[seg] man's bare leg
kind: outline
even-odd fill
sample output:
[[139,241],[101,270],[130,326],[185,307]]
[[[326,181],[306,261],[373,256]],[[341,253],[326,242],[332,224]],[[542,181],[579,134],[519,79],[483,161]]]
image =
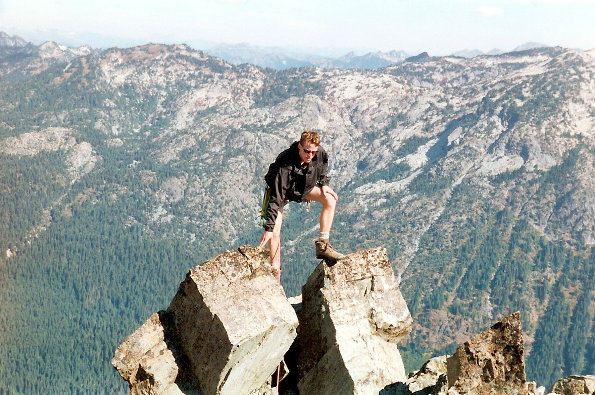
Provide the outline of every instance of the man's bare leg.
[[283,208],[280,208],[276,219],[275,224],[273,231],[273,236],[269,242],[271,264],[276,274],[277,279],[280,284],[281,278],[281,231],[283,212]]
[[331,246],[329,241],[331,229],[334,217],[336,205],[338,198],[337,194],[328,186],[319,187],[317,186],[307,195],[306,199],[308,200],[320,202],[322,204],[322,208],[320,216],[320,230],[319,239],[315,242],[316,248],[316,258],[324,259],[328,262],[335,262],[343,257],[343,254],[338,252]]
[[330,232],[334,218],[337,200],[332,194],[327,193],[323,193],[320,187],[317,186],[312,189],[312,191],[307,195],[306,200],[316,201],[322,203],[322,208],[320,216],[320,232],[329,234]]

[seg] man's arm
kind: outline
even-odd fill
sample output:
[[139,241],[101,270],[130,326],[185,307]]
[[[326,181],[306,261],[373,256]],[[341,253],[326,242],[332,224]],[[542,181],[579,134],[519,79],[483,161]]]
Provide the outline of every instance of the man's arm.
[[330,180],[328,176],[327,177],[328,169],[328,155],[324,149],[320,148],[319,151],[320,158],[321,162],[321,171],[319,179],[317,181],[317,185],[321,186],[329,185]]

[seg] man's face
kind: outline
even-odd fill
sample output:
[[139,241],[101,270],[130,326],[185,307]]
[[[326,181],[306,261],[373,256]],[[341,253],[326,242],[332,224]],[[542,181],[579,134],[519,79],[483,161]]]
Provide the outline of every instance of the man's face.
[[315,156],[318,151],[318,146],[314,144],[310,143],[304,143],[304,145],[303,146],[301,142],[298,144],[299,150],[299,155],[302,163],[310,163]]

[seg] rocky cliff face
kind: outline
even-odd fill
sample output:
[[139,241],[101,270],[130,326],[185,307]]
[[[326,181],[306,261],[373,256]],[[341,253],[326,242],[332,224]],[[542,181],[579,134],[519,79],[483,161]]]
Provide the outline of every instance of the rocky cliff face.
[[407,305],[402,296],[385,250],[378,248],[350,254],[335,265],[330,267],[322,263],[318,265],[302,289],[302,304],[298,315],[300,324],[298,331],[300,355],[297,367],[300,379],[298,386],[300,393],[324,393],[328,394],[347,393],[359,394],[374,393],[391,383],[405,379],[405,370],[397,345],[404,336],[410,332],[412,321]]
[[459,392],[472,392],[477,394],[512,393],[523,394],[528,392],[525,373],[524,352],[520,314],[517,312],[499,322],[492,327],[461,345],[453,355],[447,359],[447,376],[449,388]]

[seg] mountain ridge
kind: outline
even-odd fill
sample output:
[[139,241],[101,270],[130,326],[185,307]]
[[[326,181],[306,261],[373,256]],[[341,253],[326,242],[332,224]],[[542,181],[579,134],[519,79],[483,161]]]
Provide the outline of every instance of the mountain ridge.
[[[212,44],[203,43],[199,49],[234,65],[249,63],[265,68],[271,68],[275,70],[283,70],[298,67],[347,68],[376,69],[403,62],[408,57],[413,56],[402,50],[394,50],[383,51],[345,50],[342,55],[335,49],[322,50],[308,49],[297,49],[278,47],[265,47],[246,43],[230,44],[226,43]],[[456,51],[449,55],[439,55],[442,56],[455,56],[467,58],[486,55],[500,55],[507,52],[517,52],[531,49],[549,47],[549,45],[533,42],[528,42],[506,51],[495,48],[487,52],[476,49],[465,49]],[[11,36],[4,32],[0,32],[3,40],[32,45],[17,35]],[[76,48],[87,48],[100,51],[114,46],[109,45],[100,49],[95,49],[86,44],[76,46]]]
[[[0,270],[7,282],[0,297],[8,302],[2,320],[8,324],[0,351],[27,357],[21,363],[38,378],[8,374],[19,387],[61,374],[52,363],[40,370],[35,351],[26,345],[45,343],[44,359],[58,361],[60,345],[36,327],[68,333],[74,344],[107,357],[120,338],[166,302],[173,290],[167,288],[194,262],[232,245],[256,243],[260,232],[258,214],[266,165],[307,127],[320,131],[331,160],[332,185],[341,194],[333,232],[333,246],[349,252],[383,243],[395,265],[416,324],[404,352],[414,367],[427,353],[439,352],[511,309],[522,311],[529,341],[528,373],[545,384],[554,371],[593,372],[593,323],[593,239],[595,219],[593,161],[595,143],[593,111],[595,61],[591,53],[556,47],[465,59],[458,57],[422,57],[378,70],[348,70],[311,67],[277,71],[246,64],[236,66],[185,45],[147,45],[77,54],[49,44],[46,51],[36,47],[27,56],[0,58],[0,119],[1,207]],[[284,288],[293,295],[315,265],[311,240],[317,235],[317,212],[289,205],[284,230]],[[83,378],[82,367],[95,370],[98,378],[113,380],[111,368],[89,361],[62,364],[71,377]],[[457,322],[457,331],[445,331],[444,322]],[[567,357],[564,345],[575,352],[578,358]],[[97,333],[94,342],[86,334]]]

